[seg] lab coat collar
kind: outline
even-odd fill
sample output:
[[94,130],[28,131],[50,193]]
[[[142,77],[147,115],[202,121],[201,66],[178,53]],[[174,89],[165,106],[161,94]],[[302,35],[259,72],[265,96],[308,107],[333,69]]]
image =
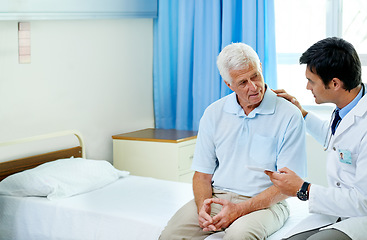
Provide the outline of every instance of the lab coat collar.
[[339,114],[342,119],[355,107],[364,95],[365,93],[365,89],[364,85],[363,85],[356,97],[348,104],[344,107],[341,109],[340,110],[337,106],[336,109],[337,110],[339,110]]
[[[359,117],[360,117],[364,116],[367,112],[367,95],[366,91],[364,96],[362,96],[362,97],[357,104],[351,111],[355,110],[355,112],[354,114]],[[366,90],[367,87],[367,84],[364,84]]]
[[262,101],[259,106],[252,111],[248,116],[244,113],[244,111],[237,101],[237,97],[235,92],[229,95],[224,107],[224,111],[232,114],[237,115],[240,117],[245,117],[252,118],[256,116],[256,114],[272,114],[275,112],[276,102],[276,94],[266,86],[266,90]]
[[338,127],[336,132],[335,133],[335,138],[337,137],[345,131],[355,123],[357,117],[358,118],[363,117],[366,113],[367,115],[367,94],[365,94],[359,101],[354,108],[350,110],[350,112],[343,118]]

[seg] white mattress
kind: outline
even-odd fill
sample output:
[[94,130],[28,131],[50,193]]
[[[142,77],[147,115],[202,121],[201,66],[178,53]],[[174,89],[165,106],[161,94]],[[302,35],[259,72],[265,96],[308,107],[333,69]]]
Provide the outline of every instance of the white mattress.
[[48,240],[53,239],[84,240],[99,239],[104,240],[123,239],[132,240],[136,239],[142,240],[157,239],[166,224],[173,214],[184,204],[193,198],[191,184],[167,181],[135,176],[127,176],[103,188],[84,194],[64,199],[51,201],[45,198],[33,197],[22,198],[18,197],[0,196],[0,238],[5,240],[16,239],[22,240],[27,239]]
[[[136,176],[131,176],[121,179],[103,188],[84,194],[64,199],[51,201],[45,198],[33,197],[22,198],[18,197],[0,196],[0,239],[5,240],[17,239],[21,240],[28,239],[47,240],[51,239],[70,240],[112,239],[143,240],[157,239],[163,229],[170,218],[180,207],[193,198],[191,184],[181,183]],[[295,199],[288,199],[291,206],[291,216],[283,228],[269,238],[271,240],[278,240],[302,219],[308,215],[307,204]],[[216,233],[206,239],[222,239],[222,234]]]

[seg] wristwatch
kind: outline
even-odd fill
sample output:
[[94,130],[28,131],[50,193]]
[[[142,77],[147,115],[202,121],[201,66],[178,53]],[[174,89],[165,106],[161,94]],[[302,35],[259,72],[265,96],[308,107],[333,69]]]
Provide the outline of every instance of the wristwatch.
[[298,190],[297,195],[298,198],[303,201],[307,201],[309,198],[308,186],[311,184],[307,182],[304,182],[301,188]]

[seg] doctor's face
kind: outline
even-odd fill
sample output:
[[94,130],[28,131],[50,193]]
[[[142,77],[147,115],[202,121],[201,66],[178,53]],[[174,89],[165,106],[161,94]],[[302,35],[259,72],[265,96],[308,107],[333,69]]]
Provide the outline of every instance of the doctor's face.
[[305,75],[308,80],[307,84],[306,89],[311,91],[315,99],[315,102],[318,104],[324,103],[331,102],[330,100],[332,96],[332,91],[324,85],[324,84],[321,78],[315,73],[311,72],[311,71],[307,66]]
[[254,109],[259,106],[263,98],[265,91],[265,84],[263,79],[261,65],[256,67],[256,64],[249,64],[248,68],[237,70],[232,70],[229,72],[232,79],[232,83],[230,85],[227,81],[226,83],[229,88],[237,94],[237,100],[241,106],[244,110],[246,114],[250,113]]

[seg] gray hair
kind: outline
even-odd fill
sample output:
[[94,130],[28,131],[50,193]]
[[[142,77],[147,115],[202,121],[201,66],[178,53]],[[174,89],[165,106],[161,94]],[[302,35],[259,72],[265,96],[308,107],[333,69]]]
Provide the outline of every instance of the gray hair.
[[250,46],[243,43],[232,43],[224,48],[220,53],[217,58],[217,66],[219,70],[220,74],[225,81],[230,84],[232,83],[232,79],[229,73],[232,70],[238,70],[248,68],[250,64],[260,68],[260,60],[257,54]]

